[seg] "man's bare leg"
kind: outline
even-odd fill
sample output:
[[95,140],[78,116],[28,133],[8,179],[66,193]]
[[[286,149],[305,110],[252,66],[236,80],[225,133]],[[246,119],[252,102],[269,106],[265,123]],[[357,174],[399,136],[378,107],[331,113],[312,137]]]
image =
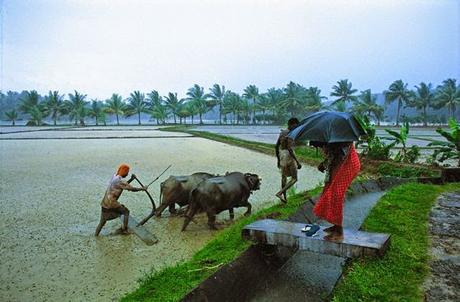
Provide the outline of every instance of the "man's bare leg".
[[124,206],[122,206],[123,208],[123,215],[124,215],[122,231],[123,234],[127,234],[129,233],[128,231],[129,213],[130,213],[128,209]]
[[281,180],[281,189],[277,194],[276,192],[276,197],[278,197],[283,203],[287,203],[287,200],[283,193],[283,190],[282,190],[286,185],[287,177],[284,175],[282,175]]
[[101,230],[106,223],[108,221],[105,218],[103,213],[101,213],[101,218],[99,223],[97,227],[95,232],[95,236],[98,236]]
[[[297,181],[297,178],[293,177],[290,180],[276,195],[278,197],[285,203],[287,203],[286,193],[288,189],[294,185]],[[283,195],[284,199],[283,199],[279,196]]]
[[103,227],[106,223],[107,221],[112,220],[119,217],[120,215],[116,213],[108,212],[101,211],[101,214],[100,221],[96,229],[95,236],[98,236]]

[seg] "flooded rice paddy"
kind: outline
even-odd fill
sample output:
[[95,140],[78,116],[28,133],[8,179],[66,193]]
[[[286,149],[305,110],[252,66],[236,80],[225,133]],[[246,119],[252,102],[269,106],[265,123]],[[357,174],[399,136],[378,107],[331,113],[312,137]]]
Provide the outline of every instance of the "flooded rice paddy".
[[[136,281],[152,269],[156,270],[188,259],[218,233],[207,228],[205,214],[197,218],[197,224],[192,223],[186,232],[179,232],[183,219],[178,217],[168,217],[167,210],[162,218],[149,220],[144,226],[160,240],[156,245],[148,246],[134,235],[125,236],[111,235],[120,225],[119,219],[107,223],[99,238],[93,236],[100,214],[100,202],[108,181],[121,161],[130,164],[134,173],[144,182],[149,182],[171,163],[173,167],[155,184],[149,190],[158,204],[159,183],[170,175],[184,175],[200,171],[222,174],[228,171],[256,172],[262,179],[261,190],[254,193],[250,199],[255,211],[275,203],[274,194],[279,186],[279,174],[273,157],[220,143],[177,133],[160,132],[153,127],[114,127],[90,129],[72,129],[28,131],[35,128],[1,128],[0,143],[1,160],[0,165],[0,237],[2,256],[0,271],[0,295],[4,301],[116,301],[125,293],[134,289],[137,285]],[[144,192],[125,192],[120,199],[130,210],[132,215],[139,220],[150,212],[150,203]],[[323,175],[310,167],[302,167],[298,190],[312,188],[323,180]],[[218,221],[224,221],[224,227],[230,223],[226,212],[219,215]],[[244,213],[245,207],[235,212],[237,218]]]
[[[246,140],[266,143],[275,144],[280,133],[281,127],[277,126],[218,126],[220,125],[211,126],[206,125],[206,126],[196,126],[194,130],[205,131],[225,135]],[[432,155],[434,147],[429,147],[428,144],[433,141],[446,141],[446,139],[437,133],[434,128],[411,128],[409,136],[405,145],[409,148],[414,145],[420,147],[420,153],[421,155],[418,162],[423,163]],[[392,141],[386,139],[391,137],[382,127],[376,130],[377,136],[384,138],[383,141],[388,144],[392,142]],[[392,155],[396,155],[399,150],[395,148],[391,150]],[[399,133],[399,129],[394,127],[387,127],[391,129]],[[445,161],[451,165],[455,165],[456,161]],[[401,145],[396,147],[401,147]]]

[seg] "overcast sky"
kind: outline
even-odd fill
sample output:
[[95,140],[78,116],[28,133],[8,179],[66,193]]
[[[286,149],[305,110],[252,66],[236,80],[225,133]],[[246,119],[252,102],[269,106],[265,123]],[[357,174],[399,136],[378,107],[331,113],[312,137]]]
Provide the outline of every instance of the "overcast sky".
[[41,94],[54,89],[66,94],[76,89],[92,98],[107,99],[114,91],[126,97],[134,90],[148,92],[156,88],[163,96],[171,91],[183,97],[189,87],[196,83],[207,88],[216,83],[223,84],[229,89],[240,93],[249,84],[256,84],[262,92],[271,87],[281,87],[292,81],[308,86],[319,86],[325,95],[329,95],[331,87],[338,79],[347,78],[360,90],[370,88],[375,92],[384,91],[393,80],[402,79],[412,87],[422,81],[438,84],[449,76],[460,80],[460,0],[313,1],[187,0],[144,1],[60,0],[1,0],[2,4],[2,90],[38,90]]

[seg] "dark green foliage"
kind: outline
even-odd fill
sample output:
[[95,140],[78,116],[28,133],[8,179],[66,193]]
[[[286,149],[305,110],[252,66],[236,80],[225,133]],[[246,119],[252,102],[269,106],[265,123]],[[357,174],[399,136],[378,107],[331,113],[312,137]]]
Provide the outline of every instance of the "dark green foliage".
[[[391,148],[395,145],[395,143],[389,144],[385,144],[376,134],[376,130],[374,125],[370,123],[368,116],[354,116],[366,134],[365,137],[365,142],[368,144],[364,146],[362,154],[367,157],[371,159],[378,160],[388,160],[390,157],[390,152]],[[360,141],[359,144],[363,144]]]
[[378,169],[378,174],[385,176],[391,176],[403,178],[422,177],[432,177],[437,176],[435,171],[429,168],[422,167],[406,166],[395,164],[390,162],[387,162],[379,164]]
[[433,159],[442,162],[449,159],[458,159],[458,165],[460,168],[460,123],[453,119],[449,119],[449,125],[450,131],[447,131],[441,128],[435,130],[440,134],[445,138],[446,138],[447,142],[443,141],[435,141],[430,143],[429,146],[434,146],[439,147],[433,154]]
[[420,148],[416,145],[412,145],[407,152],[405,156],[405,162],[411,163],[415,163],[420,156]]

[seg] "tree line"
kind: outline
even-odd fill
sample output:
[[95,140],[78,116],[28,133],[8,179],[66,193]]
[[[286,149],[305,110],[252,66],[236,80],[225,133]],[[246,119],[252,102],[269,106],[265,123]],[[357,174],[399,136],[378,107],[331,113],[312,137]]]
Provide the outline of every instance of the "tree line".
[[[135,90],[125,100],[121,95],[114,93],[108,100],[87,99],[87,95],[76,91],[65,96],[57,91],[49,91],[48,95],[42,96],[34,90],[22,92],[18,107],[4,113],[6,119],[14,125],[21,112],[28,118],[27,125],[43,125],[45,119],[50,118],[56,126],[58,120],[66,117],[76,125],[84,126],[88,118],[94,119],[96,125],[106,125],[108,115],[114,116],[118,126],[121,118],[136,116],[141,126],[141,113],[147,114],[158,124],[164,124],[171,119],[175,123],[194,123],[197,117],[203,125],[203,115],[217,107],[219,115],[218,124],[261,124],[284,123],[289,117],[300,116],[326,109],[351,112],[367,116],[379,125],[384,118],[385,107],[377,103],[377,96],[368,89],[359,93],[348,79],[338,81],[332,88],[331,100],[321,94],[319,87],[305,87],[292,81],[283,88],[271,88],[262,93],[255,85],[248,85],[241,94],[226,89],[223,85],[215,84],[206,91],[197,84],[187,90],[186,98],[178,98],[177,93],[170,92],[162,97],[156,89],[146,94]],[[447,79],[435,88],[431,83],[421,83],[415,86],[413,90],[408,88],[408,84],[400,80],[395,81],[383,92],[386,104],[397,102],[396,125],[400,124],[401,110],[405,107],[413,107],[420,111],[424,126],[428,123],[427,109],[431,108],[435,110],[447,108],[449,116],[454,119],[457,107],[460,103],[460,88],[455,79]],[[10,91],[6,94],[0,92],[0,101],[6,99],[14,93]]]

